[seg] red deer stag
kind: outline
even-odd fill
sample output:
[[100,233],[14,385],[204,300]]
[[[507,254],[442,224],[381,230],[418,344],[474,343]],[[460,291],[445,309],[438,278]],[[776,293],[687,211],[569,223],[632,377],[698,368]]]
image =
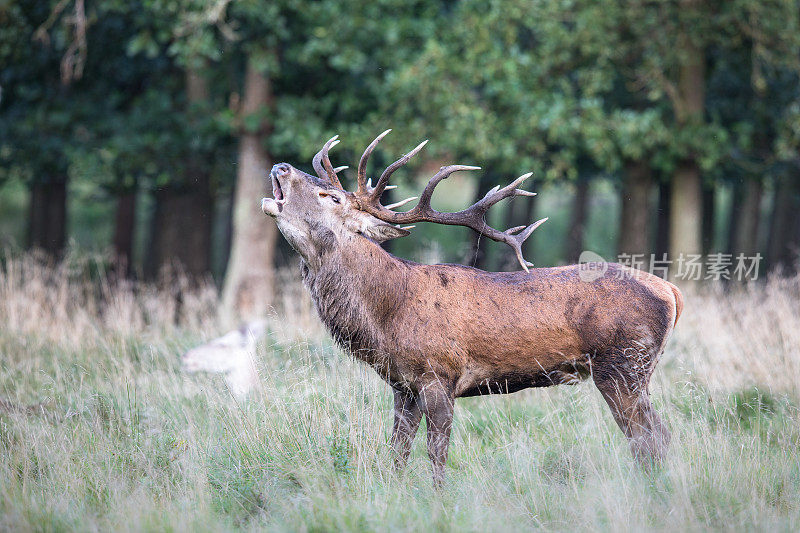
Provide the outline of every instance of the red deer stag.
[[[682,309],[682,297],[677,287],[653,275],[616,264],[605,265],[605,271],[586,276],[580,265],[530,269],[522,254],[522,243],[546,218],[531,225],[500,231],[486,225],[486,210],[505,198],[534,195],[518,188],[530,174],[522,176],[504,188],[496,187],[471,207],[458,212],[439,212],[430,206],[435,187],[454,172],[479,168],[454,164],[440,169],[424,188],[415,207],[403,213],[393,210],[416,198],[385,206],[379,202],[391,175],[423,147],[424,142],[385,169],[374,186],[366,179],[368,157],[389,129],[368,145],[358,164],[356,191],[345,191],[332,164],[327,153],[338,142],[334,136],[312,160],[316,178],[282,162],[271,169],[273,197],[262,199],[262,211],[275,219],[280,231],[302,258],[302,276],[320,316],[335,340],[354,356],[372,366],[394,389],[394,421],[391,442],[399,468],[405,464],[422,416],[427,418],[427,447],[436,485],[443,481],[455,398],[485,394],[510,393],[527,388],[573,383],[590,375],[613,413],[614,419],[628,438],[634,456],[645,464],[663,457],[671,435],[651,405],[647,384]],[[396,258],[380,247],[380,242],[410,234],[397,224],[424,222],[466,226],[493,240],[507,243],[514,251],[524,271],[490,272],[453,264],[424,265]]]

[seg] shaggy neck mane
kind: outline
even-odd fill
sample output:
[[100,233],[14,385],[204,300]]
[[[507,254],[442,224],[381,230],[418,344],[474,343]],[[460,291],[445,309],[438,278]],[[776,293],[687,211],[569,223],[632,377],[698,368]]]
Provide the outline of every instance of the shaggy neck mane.
[[395,325],[393,319],[401,311],[410,275],[409,263],[394,257],[374,242],[361,236],[357,236],[347,242],[334,247],[321,259],[319,268],[314,270],[304,261],[302,265],[303,281],[308,288],[321,318],[336,342],[356,357],[371,364],[377,363],[376,353],[383,352],[380,345],[391,336],[387,334]]

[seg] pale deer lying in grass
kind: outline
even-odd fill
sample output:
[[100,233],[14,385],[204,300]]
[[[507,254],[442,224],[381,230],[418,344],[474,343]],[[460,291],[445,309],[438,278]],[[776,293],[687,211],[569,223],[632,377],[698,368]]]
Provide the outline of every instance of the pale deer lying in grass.
[[[423,143],[386,169],[373,187],[366,177],[367,159],[386,131],[365,150],[358,167],[356,192],[345,192],[327,153],[338,141],[330,139],[312,161],[317,178],[281,162],[270,171],[274,198],[263,198],[262,211],[275,218],[280,231],[302,258],[302,276],[322,319],[336,341],[357,358],[371,365],[394,390],[394,420],[392,443],[398,465],[404,465],[423,413],[427,420],[427,445],[436,485],[443,480],[455,398],[576,382],[590,374],[630,443],[634,456],[644,463],[663,457],[671,435],[651,405],[648,389],[649,378],[682,309],[682,296],[675,286],[653,275],[613,264],[600,276],[583,277],[580,266],[531,269],[521,254],[522,243],[542,221],[500,232],[485,223],[486,210],[504,198],[534,194],[517,188],[530,175],[525,175],[503,188],[495,188],[473,206],[454,214],[432,210],[430,203],[435,186],[455,171],[477,169],[465,166],[444,166],[425,187],[416,206],[408,212],[392,211],[414,198],[384,207],[379,202],[392,173],[421,149]],[[459,265],[424,265],[396,258],[381,248],[380,242],[409,234],[408,229],[395,226],[420,221],[466,226],[513,248],[524,271],[491,273]]]
[[262,321],[255,321],[247,324],[207,343],[189,350],[181,358],[182,370],[188,373],[200,372],[219,373],[224,374],[225,382],[233,395],[242,400],[258,382],[258,374],[256,368],[255,354],[257,341],[266,332],[266,323]]

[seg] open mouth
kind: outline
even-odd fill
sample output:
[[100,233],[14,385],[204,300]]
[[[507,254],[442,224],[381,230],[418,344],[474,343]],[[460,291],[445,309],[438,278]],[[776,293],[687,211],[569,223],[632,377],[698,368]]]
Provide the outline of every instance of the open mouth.
[[261,200],[261,210],[266,214],[273,217],[277,217],[283,210],[286,199],[280,183],[274,173],[270,176],[272,185],[273,198],[268,198],[266,197]]
[[280,183],[277,178],[273,174],[272,179],[273,197],[277,202],[281,203],[285,201],[282,189]]

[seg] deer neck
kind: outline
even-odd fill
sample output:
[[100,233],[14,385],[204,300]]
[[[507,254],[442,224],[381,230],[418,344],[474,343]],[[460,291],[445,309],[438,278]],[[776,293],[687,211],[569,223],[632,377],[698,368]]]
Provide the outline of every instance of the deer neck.
[[313,267],[305,260],[302,265],[303,280],[311,294],[319,315],[333,337],[340,345],[358,358],[374,364],[377,353],[381,352],[381,342],[397,324],[393,319],[401,309],[407,293],[408,281],[411,274],[408,263],[391,255],[374,242],[358,235],[351,240],[336,247]]

